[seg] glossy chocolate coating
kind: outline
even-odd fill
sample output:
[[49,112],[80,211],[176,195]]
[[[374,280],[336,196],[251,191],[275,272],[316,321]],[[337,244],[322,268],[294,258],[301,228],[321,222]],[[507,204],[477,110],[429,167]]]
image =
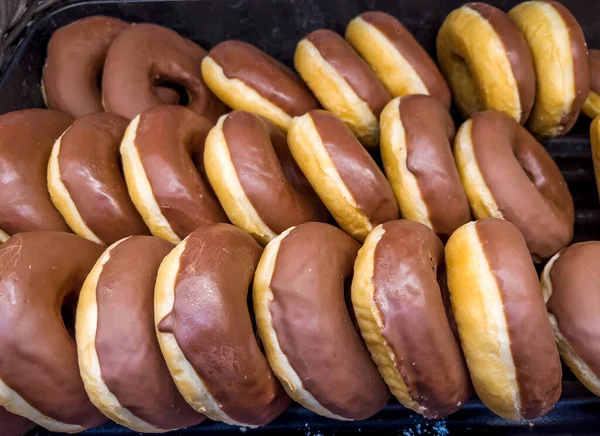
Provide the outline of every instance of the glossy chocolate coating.
[[555,261],[550,272],[550,279],[552,286],[552,294],[547,303],[548,312],[555,316],[560,331],[570,346],[596,376],[600,378],[600,269],[598,265],[600,257],[600,242],[590,241],[575,244],[562,251],[559,258]]
[[203,158],[205,139],[212,126],[207,120],[190,110],[180,106],[159,106],[140,114],[134,142],[155,198],[163,214],[176,234],[182,239],[201,225],[228,221],[226,216],[203,175]]
[[346,41],[341,36],[334,32],[326,29],[319,29],[309,34],[305,39],[309,41],[319,52],[321,56],[348,84],[354,91],[360,99],[366,103],[377,118],[385,106],[392,98],[384,86],[375,74]]
[[497,111],[486,111],[473,114],[472,118],[471,135],[475,160],[483,178],[503,217],[516,225],[524,235],[531,253],[541,259],[548,258],[569,243],[573,235],[574,217],[573,201],[565,181],[556,164],[544,148],[529,132],[510,117]]
[[536,271],[528,253],[524,238],[516,226],[504,220],[496,219],[486,219],[475,222],[475,228],[484,255],[500,291],[510,342],[510,349],[514,363],[520,398],[520,414],[525,419],[532,419],[548,412],[559,399],[562,385],[562,372],[560,360],[547,314]]
[[3,175],[0,179],[0,229],[11,235],[16,233],[39,230],[52,230],[70,232],[69,228],[52,203],[47,187],[47,168],[50,155],[55,141],[71,123],[73,119],[65,113],[42,109],[29,109],[8,113],[0,117],[0,171]]
[[285,135],[272,123],[259,115],[241,111],[234,111],[228,115],[223,124],[223,132],[231,160],[243,189],[258,214],[268,227],[276,233],[280,233],[290,227],[309,221],[327,221],[329,217],[327,210],[306,179],[290,153]]
[[271,421],[286,409],[291,401],[272,372],[255,336],[247,302],[248,290],[252,283],[254,273],[262,252],[260,245],[247,233],[228,224],[218,224],[199,228],[184,241],[185,247],[181,255],[175,285],[175,299],[173,310],[158,323],[158,331],[172,333],[183,353],[225,414],[236,421],[254,425],[264,425]]
[[36,424],[20,416],[11,413],[7,411],[7,410],[0,406],[0,429],[2,429],[2,436],[22,436],[28,431],[36,427]]
[[350,292],[354,261],[360,245],[341,230],[325,223],[305,223],[293,229],[280,243],[270,284],[273,297],[270,306],[272,322],[281,350],[300,379],[304,388],[325,408],[334,414],[351,419],[366,419],[382,409],[389,397],[389,392],[367,350],[347,308],[345,294]]
[[376,11],[372,11],[358,15],[362,20],[377,28],[394,47],[406,60],[413,68],[427,89],[430,95],[440,100],[446,109],[449,109],[451,104],[451,95],[448,86],[433,60],[408,30],[394,17],[385,13]]
[[590,82],[590,90],[600,94],[600,50],[590,49],[588,53],[589,72]]
[[424,410],[423,415],[428,418],[441,418],[454,412],[468,401],[470,394],[470,380],[460,346],[447,318],[438,279],[438,268],[444,268],[444,247],[434,232],[423,224],[407,220],[386,222],[383,226],[384,233],[375,248],[373,261],[374,273],[372,280],[375,289],[374,297],[384,325],[381,334],[394,352],[396,368],[404,380],[409,394]]
[[111,45],[106,58],[102,81],[102,92],[104,107],[107,111],[114,112],[130,119],[140,113],[163,103],[154,86],[164,82],[177,84],[185,87],[189,100],[187,107],[214,122],[226,111],[226,107],[214,96],[204,83],[201,74],[201,61],[206,55],[206,51],[193,42],[182,37],[174,31],[157,25],[144,23],[134,25],[120,33]]
[[161,429],[183,428],[204,421],[204,416],[194,411],[184,400],[173,381],[161,352],[154,328],[154,287],[158,269],[162,260],[172,249],[173,245],[161,239],[148,236],[134,236],[121,242],[110,250],[110,259],[103,265],[96,287],[96,299],[98,314],[95,345],[103,381],[119,403],[137,417]]
[[149,231],[130,199],[120,166],[120,156],[119,149],[123,135],[128,124],[128,120],[118,115],[109,113],[97,113],[78,118],[62,137],[58,162],[60,177],[83,220],[99,239],[108,245],[130,235],[148,235]]
[[88,427],[98,425],[107,419],[89,402],[79,371],[76,346],[60,317],[62,304],[75,301],[87,275],[102,252],[102,247],[75,235],[61,232],[31,232],[12,236],[0,249],[0,301],[5,303],[0,305],[0,348],[9,359],[0,359],[0,379],[41,413],[60,422]]

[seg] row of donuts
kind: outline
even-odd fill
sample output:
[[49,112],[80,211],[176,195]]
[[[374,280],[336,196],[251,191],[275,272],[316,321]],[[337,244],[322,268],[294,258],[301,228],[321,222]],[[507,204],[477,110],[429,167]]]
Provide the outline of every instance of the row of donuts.
[[[263,248],[245,232],[226,223],[199,227],[176,246],[152,236],[130,236],[105,249],[76,235],[59,232],[30,232],[12,236],[0,249],[0,295],[12,301],[1,305],[0,345],[10,358],[0,359],[0,421],[7,436],[20,435],[33,425],[24,418],[53,431],[75,433],[101,424],[107,417],[138,432],[157,432],[199,424],[205,417],[235,425],[254,426],[267,424],[288,408],[290,398],[318,414],[340,420],[367,419],[386,405],[391,392],[403,405],[429,418],[441,418],[457,411],[471,398],[473,386],[480,399],[496,414],[510,420],[532,419],[546,414],[560,398],[562,373],[558,351],[575,374],[592,392],[599,394],[598,274],[589,274],[600,251],[600,242],[578,243],[560,252],[545,267],[541,286],[522,233],[510,222],[493,218],[463,224],[450,238],[446,247],[430,228],[410,220],[395,220],[376,226],[362,246],[339,228],[323,223],[305,223],[284,231]],[[74,342],[60,317],[61,306],[77,299]],[[246,306],[250,287],[253,312]],[[254,333],[253,315],[261,345]]]
[[[130,118],[161,103],[177,103],[182,98],[172,86],[185,88],[184,104],[214,122],[227,110],[219,99],[231,108],[259,113],[286,131],[293,118],[321,106],[341,117],[368,150],[379,145],[379,116],[385,105],[394,97],[412,94],[433,95],[449,110],[451,102],[449,88],[433,60],[396,18],[381,12],[365,12],[354,19],[346,26],[345,39],[330,30],[320,29],[311,33],[298,43],[294,57],[294,65],[299,75],[255,47],[244,42],[230,40],[217,45],[207,53],[200,47],[171,30],[151,24],[130,25],[120,20],[99,16],[82,19],[59,29],[50,40],[42,86],[48,107],[78,116],[105,110]],[[571,129],[581,110],[593,117],[598,114],[594,84],[598,75],[592,71],[597,64],[594,52],[589,60],[584,34],[572,14],[558,1],[534,1],[519,4],[508,13],[484,3],[470,3],[453,11],[442,24],[437,37],[437,56],[458,108],[466,119],[475,112],[491,109],[499,110],[526,124],[536,136],[546,138],[564,135]],[[97,85],[99,74],[102,78],[102,93]]]

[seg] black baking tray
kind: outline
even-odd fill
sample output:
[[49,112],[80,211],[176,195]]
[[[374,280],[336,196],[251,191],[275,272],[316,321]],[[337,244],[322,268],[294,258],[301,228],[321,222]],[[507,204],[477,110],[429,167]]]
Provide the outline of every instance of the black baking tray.
[[[326,27],[342,33],[351,18],[366,10],[383,10],[399,18],[429,52],[434,54],[437,31],[446,15],[464,2],[460,0],[177,0],[164,1],[130,0],[93,0],[69,2],[54,8],[32,22],[0,76],[0,114],[19,109],[44,106],[39,85],[48,40],[55,29],[77,19],[94,14],[104,14],[135,22],[152,22],[172,28],[208,49],[225,39],[240,39],[251,43],[291,66],[295,43],[314,29]],[[223,435],[303,435],[308,436],[386,434],[406,436],[428,435],[499,434],[521,435],[535,433],[551,435],[586,434],[600,434],[600,399],[590,393],[565,369],[563,392],[560,402],[544,417],[528,422],[509,422],[494,415],[475,397],[460,411],[443,420],[430,421],[406,409],[393,400],[379,413],[367,421],[341,422],[321,417],[295,404],[272,423],[260,429],[242,429],[219,423],[207,422],[198,426],[168,433],[172,435],[218,434]],[[576,210],[575,241],[600,239],[600,205],[594,179],[588,133],[589,119],[582,117],[568,136],[544,144],[563,172],[575,201]],[[589,0],[564,0],[564,4],[571,10],[581,24],[590,47],[600,47],[600,24],[596,24],[600,11],[600,2]],[[117,435],[136,434],[113,423],[82,433],[89,435]],[[488,1],[505,11],[519,1]],[[53,434],[37,428],[28,434],[43,436]]]

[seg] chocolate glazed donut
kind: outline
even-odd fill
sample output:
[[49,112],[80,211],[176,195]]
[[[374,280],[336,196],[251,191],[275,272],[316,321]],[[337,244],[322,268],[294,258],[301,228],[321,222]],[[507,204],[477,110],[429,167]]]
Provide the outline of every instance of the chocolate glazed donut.
[[470,395],[470,380],[462,353],[447,316],[442,293],[447,291],[444,281],[447,277],[439,271],[444,269],[444,246],[432,230],[422,224],[407,220],[398,220],[379,225],[368,236],[356,259],[352,284],[352,302],[362,335],[381,374],[395,396],[402,404],[428,418],[437,419],[455,412],[466,403]]
[[78,353],[81,372],[86,390],[92,402],[106,415],[116,422],[139,432],[162,432],[189,426],[200,422],[205,418],[193,410],[184,400],[173,381],[161,353],[154,327],[154,287],[160,263],[173,247],[169,242],[149,236],[132,236],[110,246],[96,263],[84,283],[77,308],[76,327]]
[[152,234],[176,244],[201,225],[227,221],[227,217],[202,175],[203,171],[203,158],[205,139],[212,126],[206,119],[186,108],[177,106],[159,106],[140,114],[129,124],[121,145],[121,152],[124,173],[129,192],[134,203]]
[[162,351],[179,390],[190,405],[210,418],[235,425],[254,426],[267,424],[286,409],[290,401],[273,374],[255,336],[247,302],[247,295],[262,249],[247,233],[228,224],[217,224],[200,228],[192,233],[167,256],[161,264],[155,289],[155,322]]
[[384,169],[397,200],[403,217],[425,224],[446,240],[456,229],[470,220],[471,216],[468,200],[463,189],[452,153],[452,144],[455,134],[455,128],[451,116],[437,98],[422,95],[409,95],[393,99],[382,112],[380,121],[381,131],[381,152]]
[[11,413],[2,407],[0,407],[0,427],[2,431],[3,436],[22,436],[28,431],[36,427],[36,424],[23,417]]
[[590,118],[594,118],[600,115],[600,50],[590,49],[588,52],[589,76],[590,80],[590,90],[586,99],[582,107],[582,111]]
[[600,241],[590,241],[574,244],[558,253],[548,262],[542,274],[541,281],[549,317],[557,345],[562,358],[579,380],[593,393],[600,396],[600,270],[599,266],[600,252]]
[[120,166],[119,146],[128,123],[127,119],[115,114],[107,113],[97,113],[84,116],[76,120],[55,143],[48,166],[48,188],[53,203],[63,216],[73,231],[80,236],[100,244],[110,244],[124,237],[137,234],[150,234],[148,229],[129,197]]
[[293,117],[302,115],[307,112],[318,107],[318,102],[295,72],[252,45],[239,41],[232,40],[223,42],[212,48],[202,62],[202,71],[203,77],[210,89],[223,101],[232,108],[260,114],[274,123],[285,132],[288,128]]
[[306,223],[287,230],[270,242],[263,253],[254,278],[253,300],[259,334],[271,366],[289,395],[306,408],[326,417],[343,420],[366,419],[383,408],[390,395],[360,336],[346,305],[345,293],[349,292],[355,258],[360,245],[341,230],[325,223]]
[[29,109],[13,112],[0,116],[0,165],[3,175],[0,181],[0,241],[5,241],[11,234],[39,230],[53,230],[69,232],[69,228],[52,203],[47,188],[47,167],[52,148],[55,141],[71,123],[73,119],[65,113],[41,109]]
[[573,234],[574,220],[573,200],[560,170],[545,149],[527,130],[505,114],[495,111],[488,111],[475,114],[460,127],[455,139],[454,152],[460,176],[475,217],[479,219],[489,217],[503,218],[517,225],[524,236],[530,251],[536,261],[549,258],[559,250],[569,244]]
[[136,24],[120,33],[111,44],[106,58],[102,80],[102,93],[103,105],[105,109],[131,119],[141,112],[164,103],[155,87],[163,83],[176,84],[185,88],[187,95],[187,107],[214,122],[226,111],[226,107],[216,98],[203,82],[201,74],[201,63],[207,52],[191,41],[182,37],[174,31],[163,27],[151,24]]
[[516,226],[507,221],[493,218],[465,224],[451,236],[446,246],[447,275],[452,307],[462,346],[473,384],[480,399],[495,413],[504,418],[514,420],[531,419],[544,415],[553,407],[560,397],[562,372],[560,361],[545,308],[541,288],[524,239]]
[[207,137],[204,155],[204,161],[208,178],[231,222],[249,233],[263,245],[288,228],[309,221],[327,221],[329,213],[304,176],[290,153],[285,136],[274,124],[258,115],[241,111],[235,111],[222,117]]
[[0,249],[0,300],[6,303],[0,305],[0,349],[7,358],[0,359],[0,405],[11,412],[25,417],[51,431],[73,433],[101,424],[106,419],[89,401],[78,368],[76,344],[70,336],[61,317],[61,305],[76,300],[84,280],[102,251],[101,247],[76,235],[59,232],[30,232],[12,236]]

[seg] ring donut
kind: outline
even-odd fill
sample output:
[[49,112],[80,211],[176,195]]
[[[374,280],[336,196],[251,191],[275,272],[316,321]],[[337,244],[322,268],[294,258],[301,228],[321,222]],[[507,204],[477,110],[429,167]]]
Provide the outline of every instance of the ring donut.
[[364,13],[356,17],[348,24],[345,34],[346,39],[374,71],[391,95],[395,97],[412,94],[421,94],[430,95],[440,100],[446,109],[450,109],[451,97],[449,88],[433,60],[407,29],[395,18],[385,13],[373,11]]
[[200,228],[192,233],[164,259],[159,269],[155,292],[155,322],[162,351],[178,388],[190,405],[210,418],[235,425],[254,426],[267,424],[286,409],[290,400],[274,376],[255,336],[247,302],[248,292],[262,249],[247,233],[228,224],[217,224]]
[[116,113],[130,119],[142,112],[159,105],[163,104],[164,95],[157,92],[156,87],[164,83],[178,85],[184,88],[187,95],[187,107],[214,122],[226,111],[226,107],[216,98],[203,82],[200,67],[202,60],[206,55],[206,51],[193,42],[180,36],[177,32],[161,26],[146,23],[134,25],[123,31],[115,38],[108,51],[102,77],[102,93],[103,105],[106,111]]
[[590,88],[589,69],[585,37],[575,17],[559,1],[535,0],[521,3],[508,12],[509,17],[514,21],[524,36],[530,48],[536,73],[537,87],[535,102],[527,126],[537,136],[549,138],[564,135],[572,128],[587,97]]
[[532,255],[536,260],[547,259],[569,244],[573,236],[574,220],[573,200],[560,170],[545,149],[527,130],[505,114],[495,111],[487,111],[475,114],[460,127],[454,142],[454,152],[460,176],[475,217],[479,219],[488,217],[503,218],[515,224],[523,234]]
[[398,220],[379,225],[368,236],[356,259],[352,284],[352,302],[362,335],[381,374],[395,396],[403,405],[431,419],[442,418],[460,409],[470,397],[470,381],[462,353],[446,314],[441,287],[438,280],[444,267],[444,246],[432,230],[422,224],[407,220]]
[[595,117],[590,126],[590,139],[594,171],[598,193],[600,194],[600,117]]
[[253,289],[253,299],[258,331],[272,369],[290,396],[306,408],[326,417],[343,420],[366,419],[383,408],[390,395],[360,336],[346,305],[345,295],[352,279],[354,261],[360,245],[341,230],[324,223],[305,223],[287,230],[269,243],[264,251],[255,274]]
[[111,244],[127,236],[150,234],[147,227],[130,199],[120,167],[119,147],[129,120],[118,115],[109,113],[97,113],[84,116],[76,120],[55,143],[48,166],[48,189],[53,202],[73,231],[80,236],[100,244]]
[[585,386],[596,395],[600,395],[600,277],[597,266],[600,253],[600,242],[592,241],[574,244],[558,253],[550,260],[544,269],[541,280],[544,297],[557,346],[564,361],[581,382]]
[[210,187],[198,170],[203,171],[203,156],[205,139],[212,126],[207,120],[190,110],[179,106],[160,106],[144,112],[133,119],[127,129],[120,147],[125,178],[131,198],[152,234],[176,244],[201,225],[227,221],[227,217],[212,192]]
[[12,414],[2,407],[0,407],[0,427],[3,432],[3,436],[23,436],[30,430],[36,427],[36,424],[18,415]]
[[452,145],[455,134],[455,127],[450,115],[438,99],[423,95],[409,95],[395,98],[383,110],[380,121],[381,131],[381,152],[384,170],[396,197],[403,217],[427,225],[445,240],[459,227],[470,220],[471,215],[468,201],[461,183],[452,153]]
[[285,135],[272,123],[258,115],[241,111],[235,111],[222,117],[208,135],[205,146],[204,161],[208,178],[219,200],[232,223],[251,234],[258,242],[265,245],[276,236],[288,228],[309,221],[328,221],[329,214],[293,159],[288,147]]
[[47,190],[47,166],[54,142],[73,121],[71,117],[64,113],[43,109],[28,109],[13,112],[0,116],[0,165],[3,175],[0,181],[0,241],[4,242],[11,234],[39,230],[52,230],[68,232],[69,228],[60,214],[53,205]]
[[288,143],[293,156],[306,177],[321,199],[342,229],[361,242],[373,228],[384,222],[398,218],[398,207],[391,187],[382,172],[368,153],[344,123],[336,115],[320,110],[315,110],[293,120],[288,133]]
[[446,257],[449,292],[454,316],[473,385],[481,401],[499,416],[511,420],[532,419],[543,415],[553,407],[561,395],[562,371],[559,355],[553,337],[536,271],[530,258],[524,238],[516,226],[507,221],[492,218],[465,224],[451,236],[446,246]]
[[582,107],[582,112],[590,118],[594,118],[600,114],[600,50],[590,49],[588,52],[589,76],[590,82],[590,90],[586,99]]
[[292,119],[318,107],[318,103],[306,86],[294,71],[252,45],[240,41],[230,40],[219,44],[210,50],[202,62],[202,74],[207,85],[217,96],[231,108],[256,113],[270,120],[285,132],[288,128]]
[[379,145],[379,116],[383,108],[392,98],[377,76],[344,39],[336,33],[324,28],[311,33],[298,43],[294,56],[295,68],[324,108],[339,116],[350,128],[365,147],[373,149]]
[[89,401],[79,372],[76,345],[66,328],[61,315],[61,307],[76,300],[85,278],[102,252],[102,247],[73,234],[46,231],[24,233],[11,237],[0,249],[0,301],[9,302],[0,305],[0,348],[5,356],[12,356],[0,360],[0,404],[10,412],[22,416],[51,431],[73,433],[99,425],[106,419]]
[[114,421],[135,431],[156,433],[186,427],[201,422],[205,418],[193,410],[184,400],[173,381],[162,355],[156,336],[154,324],[154,288],[158,269],[162,260],[174,247],[166,241],[148,236],[131,236],[113,244],[102,254],[89,274],[82,288],[77,309],[76,324],[76,334],[80,369],[86,390],[91,400],[103,413]]
[[522,124],[528,119],[536,93],[536,79],[533,62],[526,42],[516,26],[503,11],[484,3],[469,3],[450,13],[443,22],[437,37],[437,56],[440,67],[449,83],[456,104],[463,117],[467,118],[474,112],[492,109],[504,112]]

